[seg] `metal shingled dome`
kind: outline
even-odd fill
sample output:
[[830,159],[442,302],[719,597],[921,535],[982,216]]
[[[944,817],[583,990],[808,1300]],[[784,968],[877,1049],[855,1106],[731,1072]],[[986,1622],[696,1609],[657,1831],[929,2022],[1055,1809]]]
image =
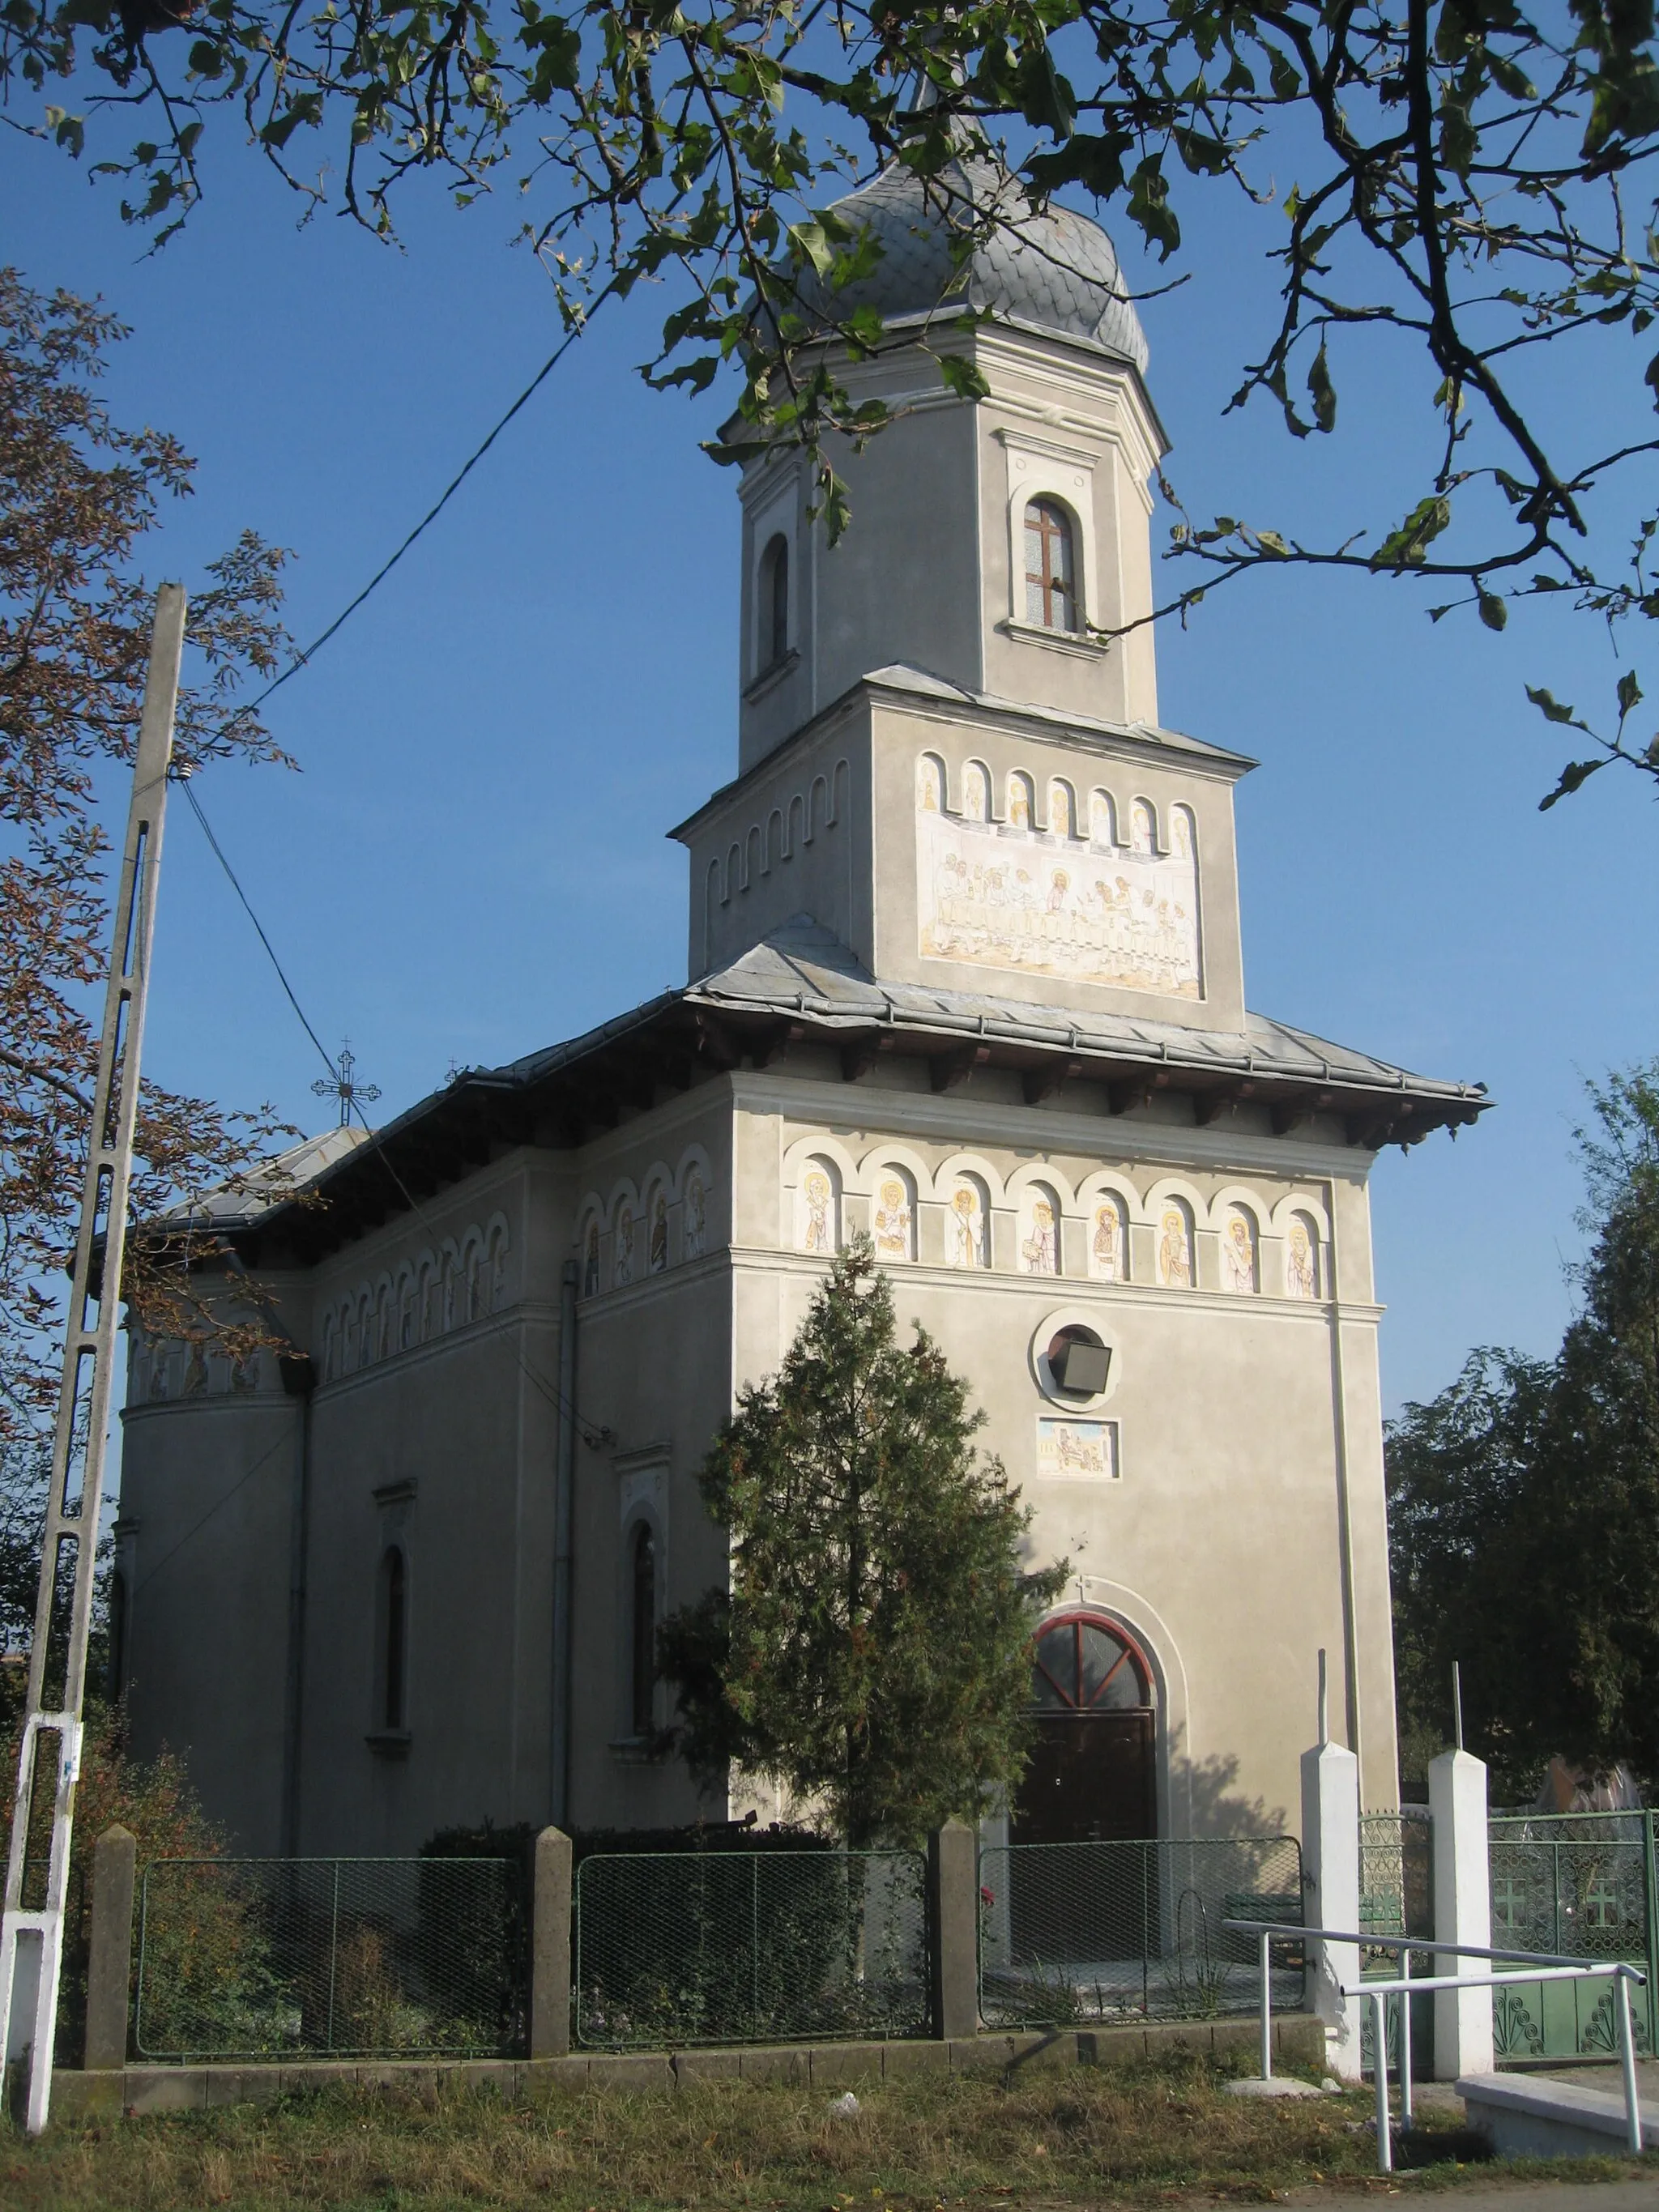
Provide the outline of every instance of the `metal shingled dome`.
[[[1150,350],[1135,308],[1125,296],[1116,254],[1106,233],[1092,220],[1056,205],[1036,210],[1012,173],[988,160],[953,161],[930,186],[896,163],[835,206],[838,216],[873,231],[884,251],[871,275],[834,293],[816,286],[804,298],[841,318],[867,304],[886,321],[974,307],[1008,321],[1054,332],[1097,346],[1146,372]],[[952,260],[952,237],[987,214],[997,217],[997,228],[975,246],[964,269]]]

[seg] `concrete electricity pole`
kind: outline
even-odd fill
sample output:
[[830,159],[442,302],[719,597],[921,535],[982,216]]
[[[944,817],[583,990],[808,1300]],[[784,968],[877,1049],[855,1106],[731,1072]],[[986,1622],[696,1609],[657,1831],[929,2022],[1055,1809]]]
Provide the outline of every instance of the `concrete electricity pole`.
[[[88,1640],[152,937],[186,605],[182,586],[164,583],[158,594],[119,884],[77,1237],[0,1929],[0,2057],[27,2049],[27,2130],[40,2134],[48,2116]],[[44,1884],[30,1855],[33,1810],[50,1794],[52,1812]],[[95,1248],[101,1237],[103,1261],[97,1291],[93,1289]]]

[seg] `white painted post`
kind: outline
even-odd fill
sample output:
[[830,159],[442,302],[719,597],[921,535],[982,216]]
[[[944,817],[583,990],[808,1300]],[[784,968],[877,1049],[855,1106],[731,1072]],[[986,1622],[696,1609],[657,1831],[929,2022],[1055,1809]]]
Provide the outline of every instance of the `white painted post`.
[[[1432,1832],[1435,1935],[1437,1940],[1489,1949],[1492,1946],[1486,1769],[1483,1761],[1456,1749],[1437,1757],[1428,1767]],[[1492,2072],[1495,2065],[1491,1988],[1439,1991],[1435,1997],[1435,2074],[1442,2081]],[[1486,1961],[1461,1958],[1445,1971],[1476,1976],[1491,1971]]]
[[[1302,1755],[1301,1777],[1305,1925],[1338,1930],[1358,1929],[1359,1906],[1359,1809],[1358,1760],[1352,1752],[1326,1741]],[[1314,2008],[1326,2028],[1326,2067],[1337,2079],[1357,2082],[1361,2077],[1360,2000],[1341,1996],[1342,1984],[1357,1985],[1361,1977],[1358,1944],[1319,1942],[1310,1947]]]

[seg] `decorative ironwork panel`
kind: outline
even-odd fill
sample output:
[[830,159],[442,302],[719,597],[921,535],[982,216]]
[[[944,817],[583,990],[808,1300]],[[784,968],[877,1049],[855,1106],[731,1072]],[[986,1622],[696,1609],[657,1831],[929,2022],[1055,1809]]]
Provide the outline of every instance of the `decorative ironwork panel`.
[[575,2039],[586,2046],[611,2049],[925,2034],[928,2022],[928,1963],[925,1858],[918,1853],[821,1851],[595,1854],[576,1867],[573,1956]]
[[521,2047],[527,1973],[512,1864],[497,1859],[155,1860],[144,1868],[141,1889],[135,2039],[139,2056],[154,2060],[314,2058],[351,2056],[496,2055]]
[[[1632,1993],[1632,2024],[1639,2049],[1649,2052],[1654,2042],[1653,1836],[1650,1816],[1641,1813],[1496,1815],[1488,1823],[1492,1940],[1496,1946],[1597,1961],[1622,1960],[1649,1972],[1650,1987]],[[1600,1980],[1513,1985],[1494,1996],[1494,2043],[1498,2057],[1514,2059],[1612,2056],[1617,2047],[1613,2000],[1607,1984]]]
[[[1432,1937],[1434,1931],[1432,1877],[1432,1825],[1425,1808],[1411,1808],[1397,1812],[1362,1814],[1360,1820],[1359,1928],[1362,1932]],[[1412,1999],[1413,2072],[1426,2071],[1432,2068],[1434,2008],[1431,1995]],[[1374,1979],[1395,1978],[1401,1969],[1401,1953],[1379,1948],[1362,1951],[1362,1975]],[[1369,2003],[1361,2007],[1361,2063],[1364,2073],[1374,2071],[1374,2010]],[[1387,2006],[1387,2060],[1390,2068],[1397,2067],[1400,2050],[1399,2002],[1396,1998]],[[1436,1970],[1427,1957],[1414,1963],[1414,1972],[1428,1975]]]
[[[990,1846],[981,1852],[981,2014],[988,2027],[1064,2027],[1139,2017],[1204,2019],[1258,2008],[1261,1996],[1259,1939],[1225,1929],[1228,1918],[1303,1921],[1301,1850],[1292,1837],[1195,1841],[1154,1840]],[[1302,1942],[1288,1939],[1269,1947],[1273,2004],[1295,2009],[1304,1999],[1304,1960]]]

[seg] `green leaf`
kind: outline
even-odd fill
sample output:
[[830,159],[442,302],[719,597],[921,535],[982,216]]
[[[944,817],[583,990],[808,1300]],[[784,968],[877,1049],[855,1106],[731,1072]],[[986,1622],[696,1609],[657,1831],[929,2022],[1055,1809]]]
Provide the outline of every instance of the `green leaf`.
[[1577,791],[1589,776],[1606,765],[1606,758],[1569,763],[1561,771],[1557,787],[1539,803],[1539,811],[1548,811],[1561,799]]
[[1626,671],[1620,678],[1617,688],[1617,696],[1621,719],[1628,714],[1644,696],[1634,671]]
[[1315,423],[1319,431],[1328,434],[1334,428],[1337,415],[1337,398],[1329,376],[1326,346],[1322,341],[1309,372],[1308,388],[1312,399]]
[[1507,624],[1507,607],[1503,599],[1477,586],[1478,604],[1480,618],[1485,625],[1494,631],[1502,631]]
[[962,356],[944,354],[939,357],[939,365],[945,386],[961,398],[979,400],[989,398],[990,386],[976,363]]
[[1450,501],[1442,494],[1425,497],[1379,547],[1370,563],[1373,569],[1415,567],[1425,561],[1427,547],[1448,527],[1451,519]]
[[1546,688],[1528,685],[1525,687],[1528,699],[1553,723],[1584,727],[1577,719],[1575,708],[1555,700],[1552,693]]

